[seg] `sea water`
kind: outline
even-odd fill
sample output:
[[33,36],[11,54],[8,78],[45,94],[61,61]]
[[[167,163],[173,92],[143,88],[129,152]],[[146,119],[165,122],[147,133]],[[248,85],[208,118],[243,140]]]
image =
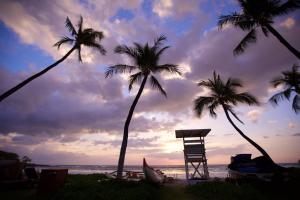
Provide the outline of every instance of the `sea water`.
[[[105,173],[109,173],[113,172],[117,170],[117,166],[113,165],[53,165],[51,166],[41,166],[37,167],[38,172],[39,171],[43,169],[52,168],[65,168],[69,169],[69,174],[84,174]],[[155,169],[158,169],[168,176],[179,179],[185,179],[185,169],[184,165],[155,165],[151,166]],[[210,177],[214,177],[223,178],[227,177],[228,173],[228,170],[227,165],[208,165],[208,168]],[[133,171],[142,172],[142,166],[134,165],[129,165],[124,167],[124,171]],[[286,167],[295,167],[300,168],[300,164],[294,163],[283,163],[285,164],[280,164],[281,166]]]

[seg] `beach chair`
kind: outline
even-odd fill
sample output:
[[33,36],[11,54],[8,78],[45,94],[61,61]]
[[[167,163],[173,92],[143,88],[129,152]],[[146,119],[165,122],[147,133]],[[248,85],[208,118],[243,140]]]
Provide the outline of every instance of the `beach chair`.
[[[184,154],[186,177],[187,180],[202,179],[207,179],[209,178],[209,174],[207,165],[207,161],[205,151],[204,138],[210,131],[210,129],[195,129],[193,130],[177,130],[175,131],[176,135],[176,138],[183,138]],[[203,170],[200,170],[201,165],[203,168]]]
[[26,167],[25,169],[24,167],[24,172],[28,179],[32,181],[38,181],[39,177],[37,172],[35,168],[33,167]]
[[41,172],[40,176],[40,180],[38,186],[38,191],[37,189],[38,194],[42,194],[51,192],[55,191],[60,188],[63,187],[66,181],[67,176],[68,172],[68,169],[43,169]]

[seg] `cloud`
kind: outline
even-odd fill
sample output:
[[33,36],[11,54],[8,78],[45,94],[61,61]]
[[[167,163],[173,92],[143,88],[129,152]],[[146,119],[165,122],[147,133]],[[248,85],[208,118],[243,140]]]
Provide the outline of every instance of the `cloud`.
[[[45,134],[77,134],[81,132],[109,132],[113,134],[122,134],[123,124],[132,101],[132,97],[124,97],[121,90],[122,86],[121,82],[117,79],[107,81],[102,72],[92,71],[86,65],[86,68],[78,67],[75,71],[74,66],[71,70],[74,77],[67,82],[63,79],[59,78],[55,73],[50,73],[34,81],[26,87],[10,97],[0,105],[1,112],[0,118],[3,123],[0,124],[0,133],[5,134],[13,132],[32,135]],[[140,116],[132,120],[131,131],[144,132],[156,129],[158,130],[173,126],[175,122],[169,121],[163,122],[159,122]],[[0,87],[0,91],[4,91],[4,88],[8,88],[6,80],[15,80],[9,78],[13,74],[1,68],[0,76],[3,83]],[[22,78],[15,78],[16,81]],[[17,76],[23,77],[21,74]]]
[[291,136],[300,136],[300,133],[296,133]]
[[[145,147],[149,148],[153,147],[157,147],[158,145],[153,142],[156,142],[158,139],[157,135],[156,137],[148,138],[130,138],[130,140],[128,142],[128,147],[131,149],[142,149]],[[94,141],[94,144],[97,145],[109,145],[113,147],[120,147],[122,140],[120,139],[116,139],[112,140],[98,140]]]
[[[242,55],[236,56],[233,55],[232,51],[235,47],[245,35],[246,33],[232,27],[221,30],[214,28],[206,32],[201,39],[195,37],[187,39],[194,42],[196,45],[186,49],[181,53],[177,51],[177,57],[181,58],[181,54],[188,57],[189,65],[192,66],[191,72],[185,76],[190,80],[195,80],[206,79],[212,75],[212,71],[215,70],[225,79],[229,77],[232,77],[241,79],[246,90],[261,98],[268,95],[267,89],[269,86],[269,81],[276,77],[280,72],[288,67],[292,66],[294,62],[297,62],[297,58],[294,56],[271,34],[267,39],[260,31],[257,37],[258,39],[256,43],[249,46]],[[300,28],[295,25],[292,32],[280,27],[275,24],[274,27],[296,48],[300,49],[300,41],[297,39],[300,32]],[[272,59],[265,59],[271,55],[272,55]],[[299,25],[299,21],[296,21],[297,25]]]
[[208,149],[207,150],[207,157],[211,157],[223,155],[229,156],[228,155],[240,154],[240,153],[245,151],[246,149],[246,145],[242,144],[239,145],[231,147],[211,147]]
[[257,109],[253,109],[255,110],[250,110],[246,115],[248,119],[254,123],[255,123],[257,122],[259,117],[262,113],[262,111]]
[[293,122],[289,122],[288,125],[289,130],[290,129],[294,129],[297,125]]
[[182,16],[186,14],[195,14],[198,10],[199,12],[199,1],[195,0],[193,0],[187,1],[183,3],[179,0],[155,0],[153,4],[153,12],[159,16],[159,17],[163,17],[176,16],[174,17]]
[[161,159],[176,160],[182,160],[183,158],[183,153],[182,151],[178,151],[176,152],[166,153],[160,152],[162,153],[151,153],[146,155],[146,157],[158,158]]
[[284,27],[288,29],[291,29],[295,24],[295,20],[292,18],[290,17],[288,18],[282,22],[281,21],[280,26]]

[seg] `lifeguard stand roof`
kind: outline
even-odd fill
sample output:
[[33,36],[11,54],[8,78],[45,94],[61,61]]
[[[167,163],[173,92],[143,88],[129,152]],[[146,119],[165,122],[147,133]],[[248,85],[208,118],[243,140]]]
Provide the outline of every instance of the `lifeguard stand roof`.
[[191,137],[203,137],[207,136],[207,134],[212,130],[210,129],[190,129],[188,130],[175,130],[176,138]]

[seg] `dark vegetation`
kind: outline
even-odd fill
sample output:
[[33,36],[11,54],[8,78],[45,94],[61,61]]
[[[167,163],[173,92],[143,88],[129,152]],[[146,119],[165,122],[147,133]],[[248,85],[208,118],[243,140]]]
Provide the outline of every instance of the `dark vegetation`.
[[192,199],[209,200],[236,200],[240,199],[247,200],[258,200],[262,199],[269,200],[297,199],[300,195],[299,187],[300,173],[299,169],[293,169],[288,181],[284,182],[280,181],[271,183],[261,182],[247,181],[236,183],[217,181],[202,183],[191,186],[166,186],[156,187],[145,182],[130,182],[115,180],[105,180],[105,176],[100,174],[82,175],[69,175],[68,180],[64,188],[50,194],[44,195],[37,195],[35,188],[26,188],[14,190],[2,190],[0,194],[2,199],[16,200],[18,199],[27,200],[61,200],[65,199],[80,200],[95,200],[93,199],[102,200],[151,200],[155,199],[168,200]]
[[[106,73],[106,77],[110,76],[117,73],[130,73],[136,71],[129,77],[129,90],[132,89],[133,84],[137,83],[141,85],[129,110],[124,127],[124,131],[118,166],[118,177],[121,178],[124,164],[130,123],[134,110],[142,93],[148,78],[151,84],[152,88],[156,89],[166,96],[168,95],[154,75],[164,71],[167,72],[180,74],[177,65],[169,64],[159,65],[160,55],[170,46],[161,46],[167,37],[162,36],[155,40],[153,47],[147,43],[143,45],[135,42],[132,48],[125,45],[120,45],[115,48],[115,53],[127,55],[132,61],[133,65],[119,64],[109,67]],[[237,0],[241,10],[240,12],[234,12],[227,15],[220,15],[218,23],[220,28],[227,24],[231,24],[236,27],[248,32],[234,50],[234,54],[238,54],[243,53],[248,44],[256,42],[257,29],[260,29],[267,38],[270,33],[275,37],[299,60],[300,56],[299,51],[295,48],[273,28],[274,18],[288,14],[300,8],[300,0],[289,0],[285,1],[277,0]],[[265,150],[243,133],[234,123],[230,116],[232,116],[239,121],[241,121],[233,110],[233,107],[240,103],[245,103],[249,105],[257,104],[255,97],[246,93],[236,93],[236,88],[243,86],[234,79],[230,79],[225,83],[217,76],[207,82],[199,83],[199,86],[207,87],[212,90],[213,96],[207,97],[198,97],[195,102],[195,109],[199,117],[202,113],[203,109],[207,108],[212,116],[216,116],[215,110],[218,106],[222,107],[229,121],[239,134],[257,149],[268,159],[273,163],[272,159]],[[103,32],[89,28],[83,29],[83,19],[81,16],[77,26],[74,26],[67,16],[65,24],[70,33],[70,37],[65,36],[55,44],[58,48],[64,44],[68,44],[73,45],[69,51],[59,60],[0,95],[0,102],[8,97],[35,79],[41,76],[65,60],[74,51],[78,51],[78,59],[81,63],[81,47],[86,46],[98,50],[103,56],[107,52],[100,43],[104,37]],[[273,86],[284,85],[286,90],[273,96],[270,101],[277,105],[279,100],[291,98],[291,94],[295,94],[292,105],[297,114],[300,110],[299,83],[300,77],[295,66],[290,73],[287,71],[281,73],[285,76],[272,81]],[[30,162],[30,159],[24,157],[23,161]]]

